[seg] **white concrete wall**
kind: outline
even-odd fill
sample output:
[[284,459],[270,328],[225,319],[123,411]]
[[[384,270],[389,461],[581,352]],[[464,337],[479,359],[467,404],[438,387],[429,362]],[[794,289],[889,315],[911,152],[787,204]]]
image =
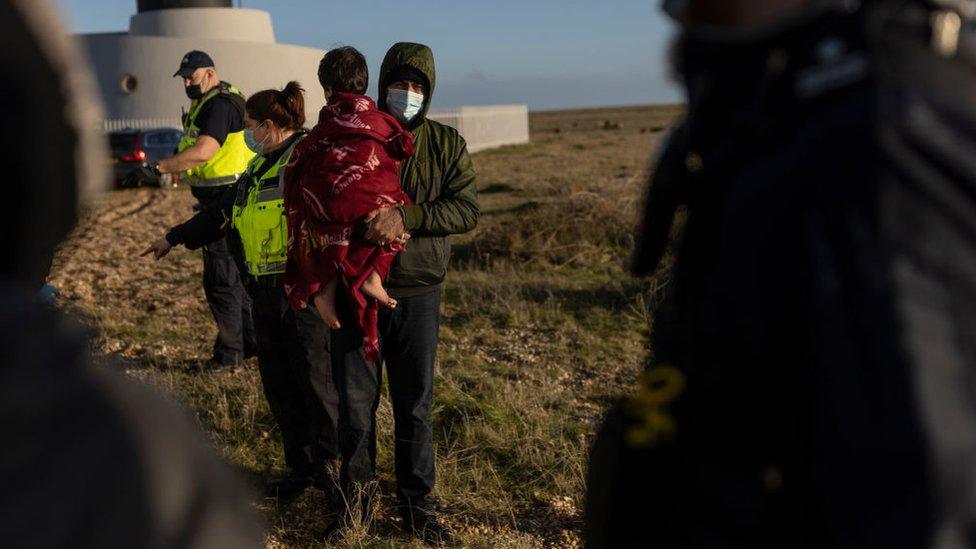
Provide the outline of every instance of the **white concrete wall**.
[[457,129],[467,142],[469,153],[505,145],[528,143],[530,139],[529,132],[528,107],[524,105],[501,105],[499,106],[465,106],[458,109],[432,112],[429,117]]
[[130,18],[129,35],[180,37],[205,37],[216,40],[221,40],[274,43],[275,39],[271,18],[268,12],[252,9],[205,8],[182,8],[178,9],[152,11],[136,14]]
[[[183,109],[189,105],[181,80],[172,76],[186,52],[197,49],[207,52],[214,60],[219,77],[235,85],[247,95],[269,88],[281,89],[289,80],[298,80],[306,90],[306,118],[313,125],[325,100],[317,76],[318,64],[326,51],[290,45],[183,37],[135,36],[119,33],[81,35],[80,39],[87,49],[104,102],[107,119],[179,119]],[[138,86],[134,93],[126,94],[121,90],[121,80],[127,73],[137,78]]]
[[[212,57],[219,77],[235,85],[247,95],[269,88],[281,89],[289,80],[298,80],[306,89],[306,124],[309,128],[315,124],[324,99],[317,77],[318,64],[325,52],[319,49],[275,43],[273,28],[269,13],[260,10],[219,8],[184,8],[140,13],[130,19],[130,33],[111,33],[80,35],[79,39],[89,54],[105,108],[105,129],[164,127],[180,128],[181,111],[189,106],[181,80],[172,76],[185,52],[202,49]],[[467,107],[430,114],[432,118],[456,128],[466,140],[471,152],[503,145],[529,142],[528,111],[525,105],[509,106]],[[133,76],[138,84],[131,94],[122,90],[122,80],[127,75]]]
[[[528,108],[523,106],[485,107],[463,107],[456,110],[430,113],[430,118],[457,129],[467,142],[469,152],[473,153],[499,146],[529,143],[528,120]],[[103,127],[105,131],[111,131],[128,128],[154,128],[165,127],[180,128],[180,118],[148,118],[106,119]],[[314,126],[314,119],[310,119],[307,126]]]

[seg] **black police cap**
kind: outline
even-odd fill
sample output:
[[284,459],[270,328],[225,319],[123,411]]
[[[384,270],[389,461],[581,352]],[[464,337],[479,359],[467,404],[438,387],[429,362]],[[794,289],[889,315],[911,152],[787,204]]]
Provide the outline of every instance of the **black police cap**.
[[177,72],[173,76],[189,77],[196,69],[206,67],[215,67],[214,63],[211,57],[207,53],[197,50],[188,52],[182,59],[180,66]]

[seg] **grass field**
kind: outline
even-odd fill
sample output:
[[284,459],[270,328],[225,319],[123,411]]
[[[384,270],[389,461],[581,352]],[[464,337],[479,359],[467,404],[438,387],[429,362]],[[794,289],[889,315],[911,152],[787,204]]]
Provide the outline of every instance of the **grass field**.
[[[661,285],[661,280],[635,280],[624,273],[623,262],[632,244],[632,225],[652,148],[681,113],[678,107],[645,107],[536,113],[531,115],[532,143],[474,154],[483,215],[476,231],[455,240],[452,268],[446,283],[433,413],[438,470],[437,495],[462,547],[578,547],[588,445],[606,404],[629,389],[649,351],[647,305]],[[62,289],[64,304],[94,326],[96,362],[100,367],[117,368],[159,387],[190,408],[223,456],[257,485],[283,471],[283,460],[273,419],[262,396],[256,366],[224,374],[193,374],[187,366],[208,355],[216,332],[202,293],[200,254],[179,248],[159,263],[137,256],[151,241],[191,214],[192,197],[184,190],[143,189],[111,192],[92,203],[75,233],[59,252],[50,282]],[[266,516],[268,547],[309,547],[332,518],[321,494],[311,490],[289,507],[256,497],[254,504]],[[410,547],[388,510],[393,492],[391,410],[385,397],[379,411],[379,484],[385,495],[374,523],[347,532],[341,546]]]

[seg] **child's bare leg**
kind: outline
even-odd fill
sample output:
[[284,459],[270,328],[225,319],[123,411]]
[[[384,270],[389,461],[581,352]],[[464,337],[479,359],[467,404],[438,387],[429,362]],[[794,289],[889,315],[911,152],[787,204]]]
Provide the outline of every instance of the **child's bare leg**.
[[361,290],[364,295],[376,299],[380,305],[390,308],[395,308],[398,302],[389,296],[383,285],[382,279],[374,269],[361,286]]
[[338,318],[335,299],[338,277],[335,277],[312,298],[317,311],[326,324],[332,328],[337,329],[341,327]]

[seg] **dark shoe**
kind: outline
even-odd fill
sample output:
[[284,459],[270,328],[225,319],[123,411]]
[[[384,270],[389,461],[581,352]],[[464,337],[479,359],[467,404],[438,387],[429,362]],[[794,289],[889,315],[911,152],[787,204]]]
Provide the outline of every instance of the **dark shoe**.
[[330,508],[333,512],[340,513],[346,511],[344,500],[339,486],[337,469],[330,466],[326,465],[323,471],[318,472],[312,476],[312,487],[323,492],[329,504]]
[[449,529],[438,520],[436,514],[428,510],[416,508],[408,508],[401,511],[401,516],[403,520],[405,530],[414,537],[423,541],[429,545],[438,546],[450,543],[453,539],[453,536]]
[[341,514],[321,532],[316,536],[319,541],[328,545],[337,541],[338,534],[344,526],[344,521]]
[[311,476],[303,474],[292,473],[286,476],[268,483],[265,490],[266,497],[274,497],[285,500],[290,500],[296,498],[304,492],[308,487],[312,485],[313,481]]
[[329,502],[329,508],[335,513],[342,513],[346,511],[346,503],[338,484],[334,479],[325,473],[321,473],[312,477],[312,487],[322,492],[325,496],[325,500]]

